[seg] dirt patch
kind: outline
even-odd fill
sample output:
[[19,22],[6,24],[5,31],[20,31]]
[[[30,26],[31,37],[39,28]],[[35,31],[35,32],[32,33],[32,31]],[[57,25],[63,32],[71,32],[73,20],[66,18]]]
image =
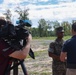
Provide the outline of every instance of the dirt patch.
[[[33,51],[38,53],[38,51],[42,51],[40,52],[39,53],[36,57],[35,55],[35,59],[33,59],[30,57],[31,58],[26,58],[24,63],[28,73],[28,75],[51,75],[52,69],[51,68],[52,64],[52,60],[48,55],[48,51],[49,43],[52,41],[48,40],[45,41],[43,40],[38,41],[40,40],[33,40],[31,44],[31,47]],[[19,74],[17,75],[24,75],[23,71],[22,70],[20,65],[19,68]]]
[[[33,40],[31,46],[31,47],[34,52],[37,51],[42,51],[40,54],[39,52],[39,56],[36,56],[35,59],[29,58],[25,60],[25,65],[26,63],[27,70],[29,74],[30,75],[43,75],[41,74],[46,75],[51,75],[51,71],[52,71],[51,67],[52,63],[51,64],[52,60],[48,55],[48,48],[51,41],[49,40],[39,40],[41,41],[37,40]],[[43,50],[44,50],[45,51],[43,51]]]
[[53,42],[50,40],[33,40],[31,43],[31,47],[33,51],[38,51],[43,50],[47,50],[49,46],[50,42]]

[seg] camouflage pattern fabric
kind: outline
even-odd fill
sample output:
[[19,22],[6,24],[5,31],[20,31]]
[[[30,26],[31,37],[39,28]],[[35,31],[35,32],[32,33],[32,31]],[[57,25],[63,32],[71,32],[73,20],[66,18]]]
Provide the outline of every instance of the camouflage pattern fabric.
[[[62,62],[58,60],[53,59],[52,64],[52,69],[53,75],[66,75],[66,63]],[[56,55],[60,56],[61,51],[64,41],[63,40],[59,41],[60,40],[56,39],[55,42],[50,43],[49,48],[49,52],[50,52]]]

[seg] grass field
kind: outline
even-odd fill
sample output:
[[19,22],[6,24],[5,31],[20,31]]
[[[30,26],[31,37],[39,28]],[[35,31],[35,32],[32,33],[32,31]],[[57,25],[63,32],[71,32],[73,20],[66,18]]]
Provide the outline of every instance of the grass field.
[[[25,60],[26,63],[26,65],[29,75],[51,75],[51,58],[48,57],[48,53],[47,53],[47,50],[40,50],[40,51],[33,52],[35,53],[35,59],[31,59],[31,58],[29,58]],[[31,62],[29,63],[29,62]],[[29,61],[30,60],[30,61]]]
[[[34,48],[38,49],[37,51],[36,50],[34,50],[34,53],[35,53],[35,60],[32,59],[30,58],[28,58],[25,61],[26,62],[27,70],[28,70],[29,75],[52,75],[52,69],[51,66],[52,66],[52,58],[51,58],[48,56],[48,51],[47,50],[48,50],[48,45],[49,45],[49,43],[51,42],[51,40],[54,40],[56,37],[42,37],[42,38],[33,38],[33,40],[34,41],[32,45],[34,44],[34,46],[33,46]],[[62,39],[66,40],[71,38],[71,36],[64,36],[64,38]],[[37,45],[38,47],[35,47]],[[38,49],[39,47],[40,49]],[[27,61],[27,60],[29,60]],[[36,42],[35,42],[36,41]],[[41,48],[40,47],[41,47]],[[30,62],[30,63],[29,63]],[[32,70],[31,70],[32,69]]]
[[[29,56],[25,59],[25,63],[24,61],[28,74],[29,75],[52,75],[52,68],[51,70],[52,62],[52,57],[51,59],[48,55],[48,49],[49,43],[55,39],[57,37],[44,37],[38,38],[40,37],[34,37],[31,44],[31,47],[34,52],[35,55],[35,59],[33,59],[28,55]],[[19,74],[17,75],[24,75],[22,70],[20,66],[19,68]],[[71,36],[65,36],[64,39],[65,40],[69,39]]]
[[[53,40],[57,38],[55,37],[33,37],[34,41],[35,39],[38,40]],[[72,37],[70,36],[64,36],[63,39],[66,40]]]

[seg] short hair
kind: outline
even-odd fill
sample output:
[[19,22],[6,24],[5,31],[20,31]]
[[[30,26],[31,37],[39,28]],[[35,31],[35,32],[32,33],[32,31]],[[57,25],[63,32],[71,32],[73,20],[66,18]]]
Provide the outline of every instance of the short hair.
[[72,24],[72,31],[73,29],[76,33],[76,22]]
[[0,19],[0,27],[2,25],[6,25],[6,21],[2,19]]

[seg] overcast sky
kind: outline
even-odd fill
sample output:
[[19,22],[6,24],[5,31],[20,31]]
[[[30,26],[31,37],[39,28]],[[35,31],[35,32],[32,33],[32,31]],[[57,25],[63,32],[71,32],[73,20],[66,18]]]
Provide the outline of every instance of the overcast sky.
[[10,9],[12,13],[12,21],[14,21],[14,23],[18,16],[17,13],[14,12],[17,6],[19,6],[24,9],[24,7],[26,7],[30,9],[29,12],[29,17],[32,22],[32,27],[37,27],[38,25],[38,23],[36,23],[40,20],[38,19],[44,18],[46,20],[55,21],[53,20],[58,20],[59,22],[66,21],[70,21],[74,19],[75,21],[76,17],[76,0],[0,0],[0,14],[5,12],[7,10],[5,9]]

